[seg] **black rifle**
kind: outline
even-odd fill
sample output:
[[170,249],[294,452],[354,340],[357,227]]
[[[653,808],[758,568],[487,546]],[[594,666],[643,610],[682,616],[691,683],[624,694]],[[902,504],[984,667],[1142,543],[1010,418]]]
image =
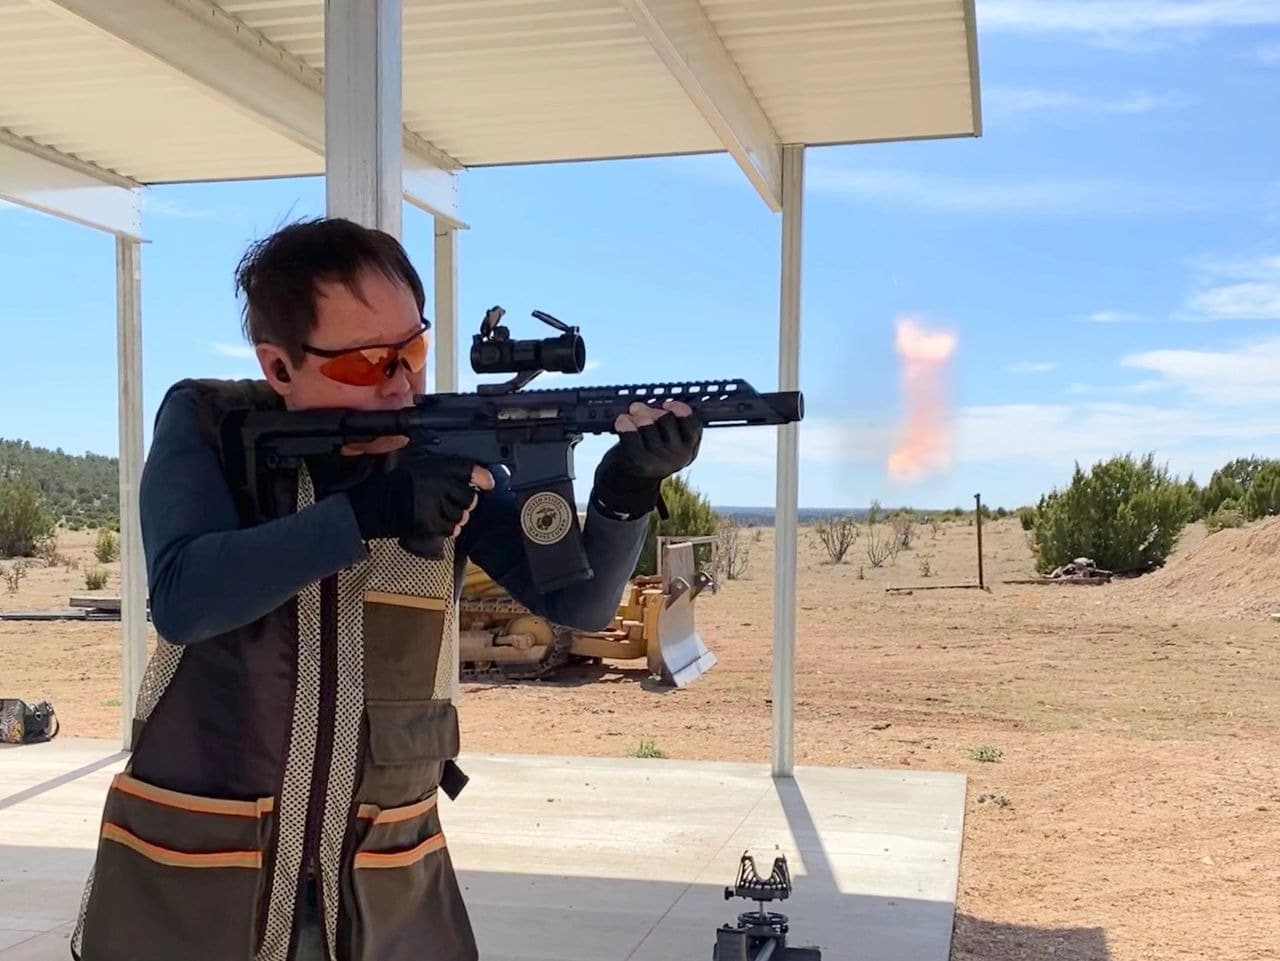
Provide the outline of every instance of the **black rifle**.
[[[504,311],[491,307],[473,341],[470,360],[476,373],[512,372],[518,375],[505,383],[480,385],[477,392],[417,395],[412,406],[397,410],[312,409],[295,411],[255,411],[240,415],[234,431],[243,461],[243,496],[260,506],[271,473],[296,470],[305,458],[337,454],[345,446],[388,436],[407,436],[406,457],[420,451],[465,458],[487,468],[505,467],[519,507],[524,546],[535,588],[544,593],[593,577],[583,549],[573,488],[573,450],[585,434],[613,433],[615,419],[636,402],[659,408],[667,398],[688,403],[705,428],[780,425],[802,420],[804,400],[800,391],[760,393],[744,380],[605,386],[526,391],[522,389],[542,371],[580,373],[585,364],[585,347],[577,330],[538,310],[533,315],[563,332],[560,336],[538,340],[512,340],[500,322]],[[430,559],[441,556],[442,538],[401,543],[405,548]],[[495,470],[495,482],[504,482]]]

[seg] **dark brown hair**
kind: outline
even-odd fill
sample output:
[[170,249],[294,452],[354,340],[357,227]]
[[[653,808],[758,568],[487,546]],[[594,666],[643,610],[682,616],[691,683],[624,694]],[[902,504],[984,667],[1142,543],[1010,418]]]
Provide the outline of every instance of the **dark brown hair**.
[[302,359],[302,345],[316,325],[315,291],[317,281],[340,282],[363,300],[357,281],[359,272],[367,267],[379,270],[391,281],[404,283],[411,290],[421,314],[426,306],[422,282],[399,241],[391,234],[339,218],[319,218],[295,222],[254,243],[244,254],[235,272],[236,287],[244,296],[242,330],[252,344],[268,342],[278,345],[296,362]]

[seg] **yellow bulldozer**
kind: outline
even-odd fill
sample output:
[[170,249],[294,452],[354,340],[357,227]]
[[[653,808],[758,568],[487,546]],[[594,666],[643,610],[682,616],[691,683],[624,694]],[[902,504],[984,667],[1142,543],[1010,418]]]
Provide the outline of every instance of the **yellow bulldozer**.
[[566,665],[585,662],[645,660],[650,673],[670,685],[683,687],[712,668],[717,660],[701,639],[695,626],[694,601],[703,590],[717,588],[710,572],[696,570],[692,542],[660,543],[659,574],[634,577],[627,585],[612,623],[602,631],[588,632],[563,627],[531,612],[477,566],[468,563],[459,608],[459,649],[461,680],[529,680],[549,678]]

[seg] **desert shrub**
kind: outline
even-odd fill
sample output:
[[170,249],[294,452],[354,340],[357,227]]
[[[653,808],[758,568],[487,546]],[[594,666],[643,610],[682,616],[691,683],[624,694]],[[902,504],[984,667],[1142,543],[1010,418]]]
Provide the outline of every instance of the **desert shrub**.
[[918,560],[918,567],[921,576],[925,578],[932,576],[932,572],[931,555],[927,554],[921,554]]
[[26,576],[26,565],[22,559],[18,558],[10,565],[4,568],[4,575],[7,586],[10,593],[15,593],[19,590],[21,581]]
[[108,578],[108,573],[105,568],[99,567],[92,567],[85,570],[85,585],[88,590],[98,590],[102,589],[106,586]]
[[1248,519],[1253,520],[1280,514],[1280,461],[1272,460],[1264,464],[1252,479],[1244,495],[1242,506],[1243,512]]
[[821,521],[815,526],[815,534],[826,552],[831,562],[836,564],[841,563],[847,553],[857,541],[859,534],[857,522],[851,514]]
[[896,558],[899,541],[893,532],[881,526],[868,525],[865,542],[865,550],[868,561],[873,568],[878,568],[891,558]]
[[1036,514],[1035,508],[1029,506],[1025,506],[1018,509],[1017,514],[1023,531],[1033,531],[1035,526]]
[[1212,533],[1229,528],[1238,528],[1244,526],[1246,519],[1245,513],[1233,499],[1222,502],[1217,509],[1204,518],[1204,523],[1208,532]]
[[715,555],[717,574],[723,575],[728,580],[738,579],[745,573],[748,565],[750,546],[742,535],[742,526],[731,516],[719,515],[717,521]]
[[1218,509],[1224,501],[1233,500],[1243,504],[1248,493],[1257,478],[1271,465],[1277,465],[1278,461],[1251,456],[1234,459],[1221,467],[1212,474],[1209,482],[1200,493],[1200,509],[1206,517]]
[[[677,475],[665,479],[661,486],[661,492],[669,513],[668,519],[662,520],[655,511],[649,515],[646,536],[634,573],[638,575],[651,575],[657,573],[657,536],[708,536],[716,534],[717,516],[706,496],[694,489],[683,476]],[[697,568],[702,569],[712,562],[712,544],[697,544],[693,546]]]
[[1204,497],[1204,491],[1192,475],[1183,483],[1190,498],[1191,509],[1188,516],[1189,522],[1199,521],[1207,515],[1203,505]]
[[55,534],[44,541],[37,549],[36,554],[48,567],[64,566],[69,562],[68,558],[59,551]]
[[1081,556],[1090,558],[1102,568],[1117,571],[1149,570],[1164,563],[1192,512],[1189,492],[1166,468],[1157,468],[1151,454],[1138,461],[1128,455],[1095,464],[1086,474],[1077,463],[1070,486],[1041,497],[1034,532],[1039,570],[1048,571]]
[[95,545],[95,556],[100,563],[111,563],[119,558],[119,541],[115,533],[108,529],[101,529],[98,534]]
[[33,482],[21,477],[11,476],[0,479],[0,556],[15,557],[38,556],[55,536],[55,520],[45,508],[40,488]]
[[915,518],[908,512],[903,511],[895,514],[891,517],[889,522],[900,548],[909,550],[914,535],[915,525]]

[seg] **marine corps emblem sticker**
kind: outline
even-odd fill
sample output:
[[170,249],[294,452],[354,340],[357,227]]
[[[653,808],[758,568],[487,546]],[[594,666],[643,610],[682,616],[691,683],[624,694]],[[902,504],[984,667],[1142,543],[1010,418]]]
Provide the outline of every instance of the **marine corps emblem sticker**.
[[525,503],[520,515],[522,529],[528,539],[540,545],[548,545],[560,541],[569,531],[573,518],[572,509],[565,499],[556,493],[544,491],[531,496]]

